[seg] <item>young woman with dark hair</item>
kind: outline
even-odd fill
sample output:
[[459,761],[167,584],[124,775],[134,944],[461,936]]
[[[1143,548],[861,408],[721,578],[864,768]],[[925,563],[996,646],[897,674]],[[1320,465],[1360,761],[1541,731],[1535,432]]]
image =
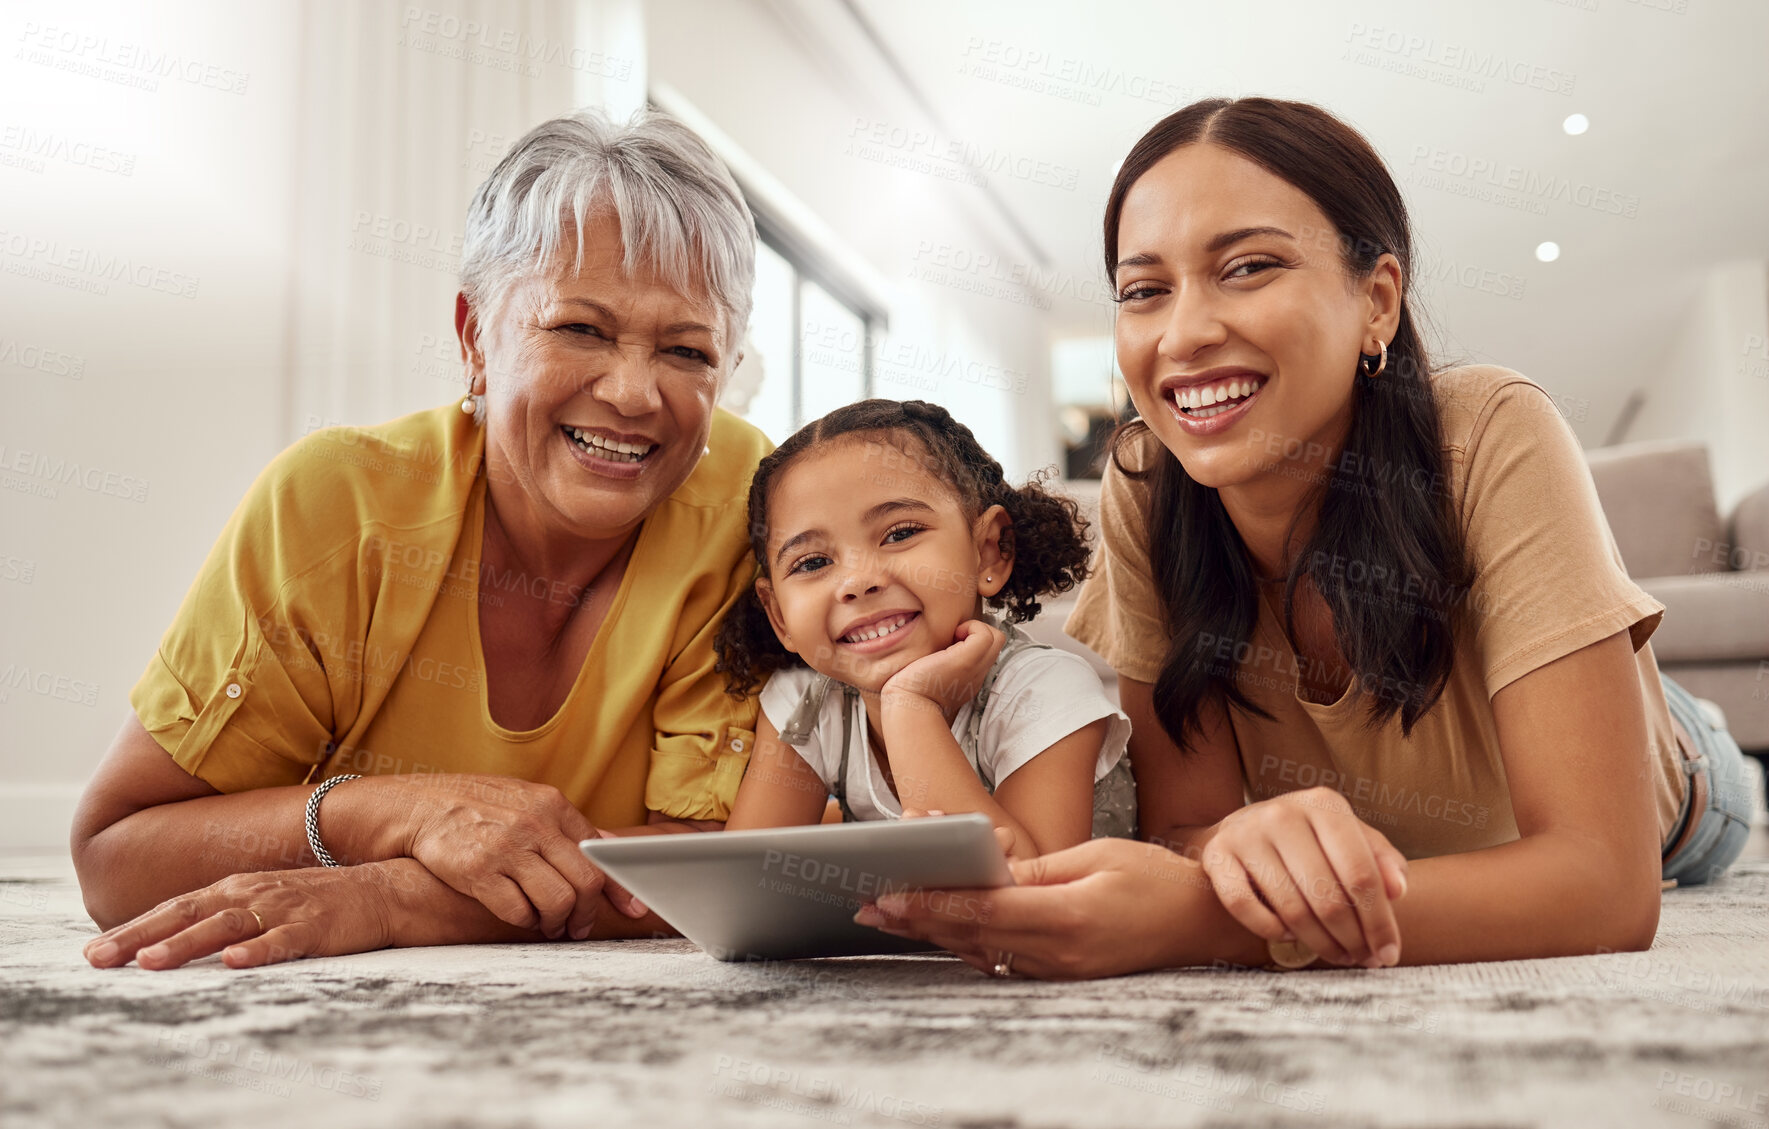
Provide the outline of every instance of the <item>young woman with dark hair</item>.
[[947,945],[981,968],[1066,977],[1217,960],[1249,964],[1364,966],[1556,956],[1651,945],[1663,880],[1706,881],[1738,856],[1750,812],[1737,745],[1678,686],[1660,677],[1648,641],[1664,610],[1625,575],[1575,439],[1542,389],[1513,371],[1489,366],[1432,369],[1411,295],[1412,241],[1402,196],[1367,140],[1318,106],[1254,98],[1198,102],[1165,119],[1136,144],[1120,169],[1105,212],[1105,264],[1119,303],[1116,356],[1141,418],[1121,431],[1102,489],[1102,548],[1068,629],[1119,670],[1146,845],[1091,843],[1015,868],[1020,888],[983,895],[985,923],[949,920],[934,901],[884,899],[861,918]]

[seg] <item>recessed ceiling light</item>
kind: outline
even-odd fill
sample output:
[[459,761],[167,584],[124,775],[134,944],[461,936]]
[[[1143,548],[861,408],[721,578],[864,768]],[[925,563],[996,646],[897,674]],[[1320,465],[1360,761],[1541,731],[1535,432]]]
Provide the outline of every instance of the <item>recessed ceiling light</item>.
[[1560,254],[1560,249],[1558,243],[1547,241],[1538,245],[1535,250],[1535,257],[1540,261],[1545,263],[1557,260]]
[[1589,127],[1589,121],[1586,115],[1579,113],[1574,113],[1566,118],[1563,122],[1563,129],[1566,134],[1576,136],[1585,133]]

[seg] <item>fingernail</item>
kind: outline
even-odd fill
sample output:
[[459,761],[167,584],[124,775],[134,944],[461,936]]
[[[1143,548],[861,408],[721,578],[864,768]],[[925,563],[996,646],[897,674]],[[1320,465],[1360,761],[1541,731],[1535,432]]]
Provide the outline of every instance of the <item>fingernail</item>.
[[98,944],[89,951],[88,958],[99,963],[108,963],[116,958],[118,950],[114,942],[107,941]]
[[930,809],[925,813],[929,816],[942,816],[946,814],[943,810],[935,809]]
[[884,915],[871,905],[865,905],[860,908],[853,920],[858,924],[871,927],[878,927],[884,923]]
[[138,961],[141,957],[145,957],[155,961],[168,955],[168,948],[163,944],[157,944],[141,950],[137,953]]
[[631,906],[634,917],[643,917],[649,912],[648,908],[644,902],[636,897],[631,900]]
[[905,895],[897,894],[889,894],[880,897],[876,903],[877,908],[882,914],[892,917],[901,916],[907,908],[908,900]]
[[1383,967],[1392,967],[1398,963],[1399,949],[1397,944],[1391,943],[1379,950],[1377,957]]
[[587,939],[593,929],[590,925],[581,925],[574,927],[571,931],[571,936],[573,940],[581,941]]

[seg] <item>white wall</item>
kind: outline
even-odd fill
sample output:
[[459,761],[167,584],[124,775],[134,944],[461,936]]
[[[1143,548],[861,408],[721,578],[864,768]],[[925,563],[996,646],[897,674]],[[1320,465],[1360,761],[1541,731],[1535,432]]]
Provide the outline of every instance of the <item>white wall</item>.
[[[258,469],[280,447],[287,244],[296,115],[296,12],[268,8],[245,19],[221,4],[197,8],[117,3],[80,7],[44,4],[11,7],[0,30],[9,52],[0,67],[0,199],[0,366],[5,392],[0,418],[0,788],[0,844],[49,835],[125,715],[126,698],[217,532]],[[141,71],[119,61],[146,52],[173,54],[199,81]]]
[[1744,495],[1769,483],[1769,262],[1745,259],[1708,269],[1696,279],[1675,337],[1659,363],[1643,407],[1626,437],[1630,440],[1670,438],[1700,440],[1708,444],[1720,513],[1724,518]]

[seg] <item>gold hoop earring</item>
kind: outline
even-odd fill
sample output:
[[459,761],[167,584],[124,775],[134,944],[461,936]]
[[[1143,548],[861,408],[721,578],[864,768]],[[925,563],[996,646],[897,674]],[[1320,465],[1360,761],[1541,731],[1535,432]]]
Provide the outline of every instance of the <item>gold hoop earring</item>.
[[1386,343],[1379,339],[1380,360],[1373,370],[1369,366],[1369,356],[1360,354],[1359,370],[1367,377],[1372,379],[1380,375],[1385,371],[1388,355]]

